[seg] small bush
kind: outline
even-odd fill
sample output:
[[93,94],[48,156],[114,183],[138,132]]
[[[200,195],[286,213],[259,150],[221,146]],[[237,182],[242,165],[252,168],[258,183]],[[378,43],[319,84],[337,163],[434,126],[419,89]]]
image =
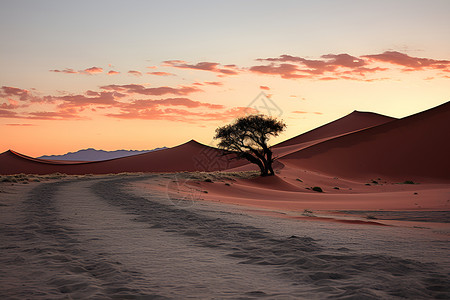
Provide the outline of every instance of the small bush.
[[315,215],[314,216],[313,211],[306,209],[305,208],[302,214],[302,215],[310,217],[314,217]]
[[304,182],[300,179],[299,178],[295,179],[300,182]]
[[230,186],[230,184],[229,183],[225,183],[226,186]]
[[323,191],[321,187],[316,186],[312,188],[312,190],[318,192],[322,193]]
[[366,218],[368,219],[372,219],[373,220],[377,219],[375,216],[371,215],[367,215]]
[[407,180],[402,183],[404,184],[416,184],[414,182],[410,180]]
[[212,183],[214,182],[210,179],[208,178],[203,181],[206,182]]
[[341,188],[337,187],[332,188],[338,190]]

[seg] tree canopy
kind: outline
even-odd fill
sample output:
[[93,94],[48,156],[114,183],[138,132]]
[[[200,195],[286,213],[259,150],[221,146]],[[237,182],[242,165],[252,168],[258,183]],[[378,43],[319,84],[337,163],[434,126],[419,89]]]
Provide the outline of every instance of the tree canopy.
[[250,162],[256,164],[260,168],[261,176],[274,175],[272,165],[275,159],[268,143],[270,137],[278,136],[286,127],[283,121],[278,120],[275,118],[260,114],[250,115],[238,118],[232,123],[216,129],[216,134],[214,138],[219,140],[218,147],[225,150],[232,151],[238,154],[238,158],[242,158],[246,159]]

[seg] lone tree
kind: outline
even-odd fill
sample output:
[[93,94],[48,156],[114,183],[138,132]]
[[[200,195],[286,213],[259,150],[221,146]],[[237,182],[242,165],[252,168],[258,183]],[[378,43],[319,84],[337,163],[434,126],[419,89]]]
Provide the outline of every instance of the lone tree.
[[238,158],[242,158],[246,159],[250,162],[256,164],[260,169],[262,176],[274,175],[272,164],[275,159],[267,143],[270,136],[276,136],[287,127],[283,122],[271,117],[260,114],[237,118],[233,123],[216,129],[216,135],[213,137],[220,140],[218,147],[230,151],[237,152]]

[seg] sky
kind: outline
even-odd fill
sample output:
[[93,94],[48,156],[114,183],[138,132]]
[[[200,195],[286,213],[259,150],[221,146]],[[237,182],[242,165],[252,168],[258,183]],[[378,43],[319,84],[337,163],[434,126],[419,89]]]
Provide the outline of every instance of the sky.
[[450,100],[450,0],[347,1],[210,1],[94,1],[0,0],[0,153],[10,149],[34,157],[92,148],[108,150],[127,149],[142,150],[165,146],[172,147],[192,139],[213,146],[215,129],[231,122],[237,117],[257,112],[277,117],[287,123],[287,130],[270,142],[273,144],[305,132],[357,110],[368,111],[399,118],[437,106]]

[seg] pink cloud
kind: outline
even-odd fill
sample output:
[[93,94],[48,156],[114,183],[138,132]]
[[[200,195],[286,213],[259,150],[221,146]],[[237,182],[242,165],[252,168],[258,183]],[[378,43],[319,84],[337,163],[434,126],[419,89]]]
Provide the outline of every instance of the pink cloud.
[[59,108],[80,107],[88,106],[93,105],[105,105],[112,106],[118,103],[116,100],[116,92],[101,92],[87,91],[85,95],[69,95],[57,97],[53,97],[54,101],[55,100],[63,101],[58,106]]
[[142,73],[139,71],[134,70],[130,70],[129,72],[128,70],[128,74],[134,75],[135,76],[139,76],[137,77],[142,76]]
[[299,70],[300,71],[296,65],[292,64],[288,64],[284,63],[279,65],[276,65],[272,63],[272,64],[268,65],[264,65],[256,66],[251,67],[250,70],[251,71],[255,73],[271,75],[278,75],[285,79],[301,78],[308,77],[305,75],[298,74]]
[[11,100],[17,99],[21,101],[38,102],[41,100],[37,97],[32,95],[32,93],[28,90],[14,87],[2,86],[0,89],[0,99],[3,98],[7,98],[11,105]]
[[148,72],[145,74],[160,76],[175,76],[175,74],[166,72],[160,72],[154,71],[156,72]]
[[263,90],[269,90],[271,89],[267,86],[260,86],[260,89]]
[[131,84],[127,85],[109,85],[100,87],[101,89],[106,90],[112,90],[128,94],[156,95],[157,96],[168,94],[179,95],[187,95],[196,92],[201,92],[202,90],[194,86],[182,86],[174,88],[165,86],[161,87],[153,88],[146,88],[145,86],[137,84]]
[[99,67],[90,67],[92,68],[88,68],[82,71],[82,72],[90,75],[94,74],[98,74],[103,72],[103,69]]
[[309,59],[285,54],[275,58],[256,59],[257,61],[268,62],[268,64],[249,67],[250,71],[258,74],[277,75],[286,79],[307,78],[319,80],[337,80],[341,79],[348,80],[370,81],[381,80],[380,78],[374,78],[374,75],[382,72],[391,70],[392,68],[377,65],[376,63],[387,63],[405,67],[402,71],[408,72],[417,71],[424,69],[432,69],[440,71],[450,71],[450,61],[425,58],[412,57],[406,54],[394,51],[387,51],[381,54],[357,56],[353,56],[345,53],[337,54],[329,54],[323,55],[318,59]]
[[47,120],[63,120],[72,119],[79,120],[84,118],[80,117],[76,110],[72,109],[67,109],[69,110],[50,111],[52,112],[47,111],[31,112],[24,118],[28,119]]
[[62,73],[71,74],[75,74],[79,73],[79,72],[69,68],[65,68],[67,69],[60,70],[54,69],[55,70],[50,70],[50,72]]
[[106,74],[111,75],[116,75],[121,73],[113,70],[111,70]]
[[16,109],[20,107],[19,102],[15,100],[11,99],[8,99],[8,103],[2,103],[0,104],[0,108],[5,109]]
[[61,70],[56,69],[50,70],[48,71],[58,73],[73,74],[84,74],[89,75],[98,74],[103,72],[103,69],[99,67],[94,67],[96,66],[82,70],[78,71],[70,68],[66,68]]
[[176,68],[187,69],[207,71],[218,73],[222,75],[235,75],[239,74],[239,71],[235,65],[222,65],[218,63],[214,62],[200,62],[196,64],[189,64],[183,61],[177,60],[170,60],[164,62],[164,66],[174,67]]
[[35,126],[35,124],[25,123],[12,123],[8,124],[4,124],[7,126],[21,127],[34,126]]
[[319,112],[315,112],[299,111],[292,111],[292,113],[299,114],[307,114],[309,113],[321,115],[324,113]]
[[402,66],[409,68],[412,70],[420,70],[426,68],[441,70],[444,69],[448,69],[450,66],[450,60],[438,60],[427,58],[423,58],[413,57],[401,52],[393,51],[387,51],[381,54],[369,55],[362,56],[375,61],[384,62]]
[[21,117],[17,114],[18,113],[13,111],[2,109],[0,109],[0,118],[16,118]]
[[239,116],[245,115],[248,111],[248,107],[238,107],[222,110],[210,111],[197,111],[175,108],[171,108],[151,107],[153,108],[141,109],[132,109],[124,110],[119,113],[113,113],[107,114],[107,116],[122,119],[134,119],[157,120],[165,120],[181,122],[193,123],[213,121],[213,122],[222,121],[228,121]]
[[222,82],[212,81],[205,81],[204,84],[209,85],[218,86],[222,86],[223,84]]

